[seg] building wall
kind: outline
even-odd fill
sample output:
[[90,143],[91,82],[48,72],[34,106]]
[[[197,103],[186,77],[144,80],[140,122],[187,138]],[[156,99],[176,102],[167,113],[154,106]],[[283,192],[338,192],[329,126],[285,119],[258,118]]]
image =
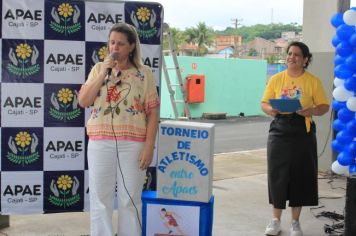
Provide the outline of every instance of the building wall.
[[[247,116],[262,115],[263,113],[260,108],[260,100],[266,84],[266,78],[267,64],[265,60],[253,60],[231,59],[196,57],[178,57],[179,65],[182,71],[183,80],[188,74],[201,74],[205,75],[205,103],[189,104],[192,119],[202,117],[203,113],[226,113],[227,116],[237,116],[242,113]],[[174,118],[174,114],[172,108],[168,91],[164,76],[162,72],[161,87],[161,118]],[[173,63],[171,57],[164,57],[167,63],[167,67],[172,67]],[[173,69],[170,72],[171,81],[176,82],[176,77]],[[179,106],[179,110],[180,116],[184,115],[182,106]],[[196,69],[192,68],[196,65]]]
[[261,38],[256,37],[255,39],[245,45],[246,51],[247,51],[251,48],[257,49],[256,50],[259,56],[265,56],[273,54],[277,53],[276,52],[275,48],[276,44],[274,42]]
[[235,45],[241,46],[242,42],[242,38],[241,36],[231,35],[220,35],[215,37],[215,43],[217,46],[222,45]]

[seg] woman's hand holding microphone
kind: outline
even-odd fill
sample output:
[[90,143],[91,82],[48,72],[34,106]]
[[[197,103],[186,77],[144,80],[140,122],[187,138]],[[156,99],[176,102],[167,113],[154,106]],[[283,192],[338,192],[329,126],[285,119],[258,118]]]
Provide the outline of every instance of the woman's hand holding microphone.
[[102,63],[102,65],[100,73],[100,77],[103,78],[103,82],[106,78],[106,77],[111,75],[112,69],[113,68],[114,68],[117,62],[118,57],[118,53],[114,52],[110,54],[106,56],[106,57]]

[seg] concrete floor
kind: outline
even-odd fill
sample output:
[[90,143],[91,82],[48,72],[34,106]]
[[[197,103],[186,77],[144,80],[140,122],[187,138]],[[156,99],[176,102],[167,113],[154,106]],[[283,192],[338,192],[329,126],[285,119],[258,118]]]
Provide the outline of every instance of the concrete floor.
[[[214,236],[253,236],[264,235],[265,226],[269,221],[271,217],[271,208],[268,203],[267,192],[266,159],[266,149],[261,150],[245,151],[241,152],[216,155],[214,159],[214,170],[213,193],[215,197],[213,233]],[[10,216],[10,227],[1,230],[0,235],[19,236],[83,236],[89,234],[89,213],[62,213],[60,214],[36,215],[19,215]],[[324,224],[332,224],[332,221],[326,218],[317,218],[314,216],[323,211],[329,211],[343,214],[343,210],[345,205],[345,196],[346,178],[331,178],[327,175],[320,174],[319,185],[320,208],[316,209],[304,208],[302,212],[301,223],[304,232],[304,236],[321,236],[325,235],[323,228]],[[288,209],[283,213],[282,222],[282,232],[279,236],[284,236],[289,235],[290,213]]]

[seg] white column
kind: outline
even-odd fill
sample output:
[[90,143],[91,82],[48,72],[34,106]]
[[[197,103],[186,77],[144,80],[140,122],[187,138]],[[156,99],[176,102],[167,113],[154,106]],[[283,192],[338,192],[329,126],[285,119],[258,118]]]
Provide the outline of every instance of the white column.
[[[308,45],[313,55],[313,60],[309,68],[310,71],[321,79],[331,103],[332,97],[334,74],[334,66],[333,62],[335,51],[331,43],[331,39],[335,34],[335,30],[330,22],[331,17],[338,12],[344,12],[350,8],[350,0],[304,0],[303,13],[303,42]],[[318,153],[322,152],[325,145],[325,150],[319,159],[319,170],[325,171],[330,170],[330,167],[333,161],[336,157],[333,153],[331,147],[331,142],[334,138],[330,121],[331,112],[330,110],[327,114],[321,117],[316,117],[318,146]],[[328,135],[330,130],[330,138]]]

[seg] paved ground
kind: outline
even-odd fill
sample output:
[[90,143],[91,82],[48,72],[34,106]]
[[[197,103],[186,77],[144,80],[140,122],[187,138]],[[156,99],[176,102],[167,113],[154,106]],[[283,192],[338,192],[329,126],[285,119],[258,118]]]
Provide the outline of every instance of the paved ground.
[[[264,235],[264,230],[271,217],[271,209],[267,202],[266,165],[266,149],[256,150],[222,154],[218,154],[214,160],[214,170],[213,193],[215,197],[213,235],[216,236],[253,236]],[[15,216],[11,216],[10,221],[11,227],[0,230],[0,235],[19,236],[80,236],[89,234],[89,217],[88,213],[60,213],[62,214]],[[317,218],[314,216],[323,211],[328,211],[343,214],[345,202],[345,194],[346,178],[331,178],[327,175],[321,174],[319,180],[320,204],[320,208],[316,209],[305,208],[302,212],[301,224],[304,231],[304,236],[321,236],[325,235],[323,231],[324,224],[333,224],[328,218]],[[283,215],[282,222],[282,231],[281,236],[289,235],[290,211],[286,210]]]

